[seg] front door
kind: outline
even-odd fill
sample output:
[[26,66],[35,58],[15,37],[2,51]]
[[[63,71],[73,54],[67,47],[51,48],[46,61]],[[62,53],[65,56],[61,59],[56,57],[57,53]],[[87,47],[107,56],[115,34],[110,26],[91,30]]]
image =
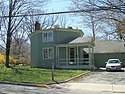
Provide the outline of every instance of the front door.
[[70,49],[69,55],[70,59],[70,64],[75,64],[76,62],[76,49],[77,48],[73,47],[71,48]]

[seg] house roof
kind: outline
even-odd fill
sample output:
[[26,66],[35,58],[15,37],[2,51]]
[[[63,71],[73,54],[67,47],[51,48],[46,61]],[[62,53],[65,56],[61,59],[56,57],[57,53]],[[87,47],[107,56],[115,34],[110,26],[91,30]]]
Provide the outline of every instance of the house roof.
[[69,42],[68,44],[72,44],[81,43],[86,43],[91,42],[91,38],[85,37],[79,37]]
[[70,32],[80,32],[82,36],[83,35],[84,35],[83,31],[79,29],[75,29],[63,28],[53,28],[49,29],[37,30],[36,31],[31,33],[30,36],[31,37],[35,35],[43,32],[54,31],[54,32],[57,31]]
[[114,53],[125,52],[125,48],[124,43],[123,41],[113,40],[108,41],[104,40],[96,40],[95,42],[94,53]]
[[77,45],[82,46],[86,46],[87,47],[91,45],[92,46],[94,46],[92,41],[91,38],[85,37],[77,37],[77,38],[67,43],[58,44],[57,46],[61,46],[61,47],[69,45],[68,46],[76,45],[75,46]]

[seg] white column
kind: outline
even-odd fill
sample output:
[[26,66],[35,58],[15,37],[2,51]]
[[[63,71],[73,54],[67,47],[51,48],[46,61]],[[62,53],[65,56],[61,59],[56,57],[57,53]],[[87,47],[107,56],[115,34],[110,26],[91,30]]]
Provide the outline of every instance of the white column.
[[91,59],[91,51],[90,46],[88,46],[89,50],[89,65],[91,70],[91,64],[92,66],[91,62],[92,64]]
[[77,48],[77,65],[79,65],[79,54],[78,45]]
[[58,66],[60,66],[59,62],[60,64],[59,59],[59,46],[57,49],[58,56],[57,54],[58,60]]
[[56,45],[56,66],[58,66],[58,47]]
[[68,47],[66,45],[66,66],[68,66]]

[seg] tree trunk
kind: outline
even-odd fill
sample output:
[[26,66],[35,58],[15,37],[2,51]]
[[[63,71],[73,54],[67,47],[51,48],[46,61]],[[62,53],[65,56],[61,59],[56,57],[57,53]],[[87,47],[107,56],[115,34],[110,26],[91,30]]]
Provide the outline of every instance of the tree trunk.
[[94,42],[95,40],[95,36],[96,38],[95,33],[95,25],[94,18],[91,12],[90,15],[92,28],[93,40]]
[[10,34],[11,28],[11,17],[9,18],[8,29],[7,34],[6,47],[6,61],[5,66],[8,68],[10,68],[9,63],[10,59],[9,61],[10,51],[11,39],[11,32]]
[[9,63],[10,59],[9,61],[10,52],[11,38],[11,28],[12,14],[12,0],[10,0],[9,3],[9,15],[8,28],[7,34],[6,47],[6,59],[5,66],[8,68],[10,68]]
[[10,49],[11,38],[10,34],[7,34],[7,38],[6,49],[6,61],[5,66],[8,68],[10,68],[9,63],[10,59],[9,61]]

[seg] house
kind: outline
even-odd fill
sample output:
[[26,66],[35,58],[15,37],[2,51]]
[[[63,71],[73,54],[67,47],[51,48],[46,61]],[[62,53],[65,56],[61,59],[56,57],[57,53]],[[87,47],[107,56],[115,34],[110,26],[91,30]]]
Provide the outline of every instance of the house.
[[97,40],[93,43],[95,44],[94,49],[94,62],[96,67],[105,67],[105,62],[109,59],[115,58],[120,59],[120,60],[122,63],[122,67],[125,67],[125,45],[123,41],[117,40],[107,40],[109,41],[105,40]]
[[34,31],[31,35],[31,66],[33,67],[48,68],[52,68],[52,64],[54,64],[55,68],[72,69],[92,69],[96,67],[105,67],[105,62],[109,59],[113,58],[117,58],[121,60],[122,62],[122,66],[125,66],[125,47],[124,42],[116,40],[112,40],[108,41],[104,40],[96,40],[93,42],[91,38],[85,37],[83,37],[84,33],[83,34],[82,30],[69,28],[62,28],[56,27],[52,29],[41,30],[40,28],[40,24],[38,23],[36,24],[35,25],[35,33]]
[[92,38],[87,38],[82,36],[85,34],[81,31],[83,30],[68,28],[62,28],[56,27],[52,29],[42,30],[41,31],[39,23],[36,24],[39,24],[35,26],[35,33],[34,31],[31,35],[31,66],[34,67],[48,68],[52,68],[52,64],[54,64],[55,68],[72,69],[92,69],[94,66],[94,58],[93,49],[94,45],[91,39]]

